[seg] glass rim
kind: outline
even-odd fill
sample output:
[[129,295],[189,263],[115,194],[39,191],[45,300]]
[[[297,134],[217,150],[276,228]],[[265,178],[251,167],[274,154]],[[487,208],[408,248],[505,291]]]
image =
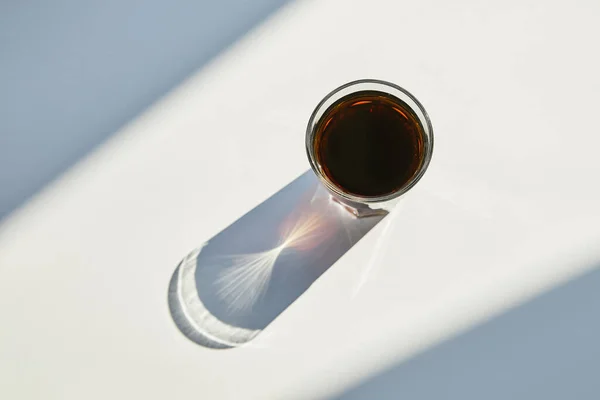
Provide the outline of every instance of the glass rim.
[[[338,87],[327,94],[316,106],[309,119],[305,139],[305,143],[307,154],[311,167],[321,182],[331,191],[341,198],[358,203],[377,203],[389,201],[401,196],[411,189],[421,179],[428,167],[432,156],[434,143],[433,128],[429,117],[423,105],[407,90],[393,83],[376,79],[361,79],[352,81]],[[416,115],[424,131],[423,143],[424,151],[422,162],[415,174],[399,189],[391,193],[380,196],[362,196],[348,193],[328,179],[322,171],[315,156],[313,143],[316,129],[328,108],[323,109],[326,104],[340,92],[346,89],[365,84],[370,84],[382,87],[381,92],[391,95],[404,102]],[[395,95],[392,91],[397,91],[414,103],[418,109]],[[347,94],[358,93],[364,90],[360,89]],[[322,116],[316,116],[323,110]],[[420,111],[422,118],[418,115]]]

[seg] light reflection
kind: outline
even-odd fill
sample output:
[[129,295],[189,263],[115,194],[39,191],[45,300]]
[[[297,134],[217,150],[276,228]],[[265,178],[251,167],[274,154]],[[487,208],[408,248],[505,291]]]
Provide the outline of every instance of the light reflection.
[[169,289],[169,305],[174,321],[182,332],[189,338],[201,345],[214,348],[231,348],[247,342],[257,335],[259,331],[232,326],[223,322],[210,313],[206,308],[199,296],[194,279],[197,265],[196,260],[205,245],[193,251],[184,258],[176,270]]
[[[330,197],[329,193],[317,180],[311,170],[307,172],[213,237],[200,248],[185,257],[173,276],[169,290],[169,305],[173,319],[182,333],[197,344],[214,348],[229,348],[247,344],[300,296],[330,267],[382,219],[383,214],[365,218],[357,218]],[[368,264],[377,264],[377,259]]]
[[227,308],[232,312],[236,312],[248,310],[262,297],[268,287],[275,264],[286,249],[294,249],[300,251],[308,251],[313,250],[322,243],[324,238],[331,232],[321,215],[314,213],[302,213],[298,218],[287,218],[283,223],[280,230],[282,234],[278,245],[270,250],[254,253],[231,256],[230,261],[232,265],[221,272],[215,283],[218,287],[217,293],[220,298],[227,303]]
[[334,211],[336,216],[340,223],[339,225],[348,241],[348,243],[355,243],[356,239],[361,237],[361,232],[356,222],[357,217],[348,211],[347,207],[335,200],[330,195],[329,199],[329,203],[331,206],[332,211]]
[[386,219],[380,234],[377,239],[369,261],[363,270],[351,297],[356,297],[364,285],[372,275],[375,267],[379,264],[379,261],[384,253],[384,245],[386,245],[389,234],[389,230],[393,223],[393,222],[399,213],[396,209]]

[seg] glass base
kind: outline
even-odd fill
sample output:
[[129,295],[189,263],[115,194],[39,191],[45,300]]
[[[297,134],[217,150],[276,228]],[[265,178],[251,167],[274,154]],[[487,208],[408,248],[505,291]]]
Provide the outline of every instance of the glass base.
[[388,214],[388,211],[384,209],[373,209],[366,205],[362,204],[357,204],[354,206],[348,204],[340,200],[334,195],[330,195],[332,200],[341,206],[346,210],[358,218],[363,218],[377,216],[384,216]]

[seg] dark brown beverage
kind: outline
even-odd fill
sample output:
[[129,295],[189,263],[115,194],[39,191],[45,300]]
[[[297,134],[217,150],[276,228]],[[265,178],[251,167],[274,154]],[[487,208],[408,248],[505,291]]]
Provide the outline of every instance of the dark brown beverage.
[[351,94],[338,100],[324,114],[314,136],[314,151],[319,165],[328,179],[346,193],[364,197],[378,197],[394,193],[403,187],[418,171],[424,159],[423,129],[416,115],[404,102],[390,95],[375,91],[364,91]]

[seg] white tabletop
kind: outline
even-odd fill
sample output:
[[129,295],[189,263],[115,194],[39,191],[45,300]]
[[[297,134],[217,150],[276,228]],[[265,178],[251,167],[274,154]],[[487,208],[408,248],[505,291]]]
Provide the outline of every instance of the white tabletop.
[[[600,91],[600,58],[598,51],[600,5],[597,1],[549,2],[418,2],[326,0],[294,2],[245,37],[130,124],[0,225],[0,398],[88,399],[125,398],[311,398],[338,394],[368,377],[594,267],[600,256],[600,200],[598,147],[600,143],[595,117]],[[309,169],[304,149],[304,128],[314,106],[327,92],[346,81],[368,77],[389,80],[411,91],[424,104],[433,122],[436,144],[427,175],[391,212],[248,344],[224,351],[207,348],[186,339],[172,321],[167,300],[168,286],[179,260]]]

